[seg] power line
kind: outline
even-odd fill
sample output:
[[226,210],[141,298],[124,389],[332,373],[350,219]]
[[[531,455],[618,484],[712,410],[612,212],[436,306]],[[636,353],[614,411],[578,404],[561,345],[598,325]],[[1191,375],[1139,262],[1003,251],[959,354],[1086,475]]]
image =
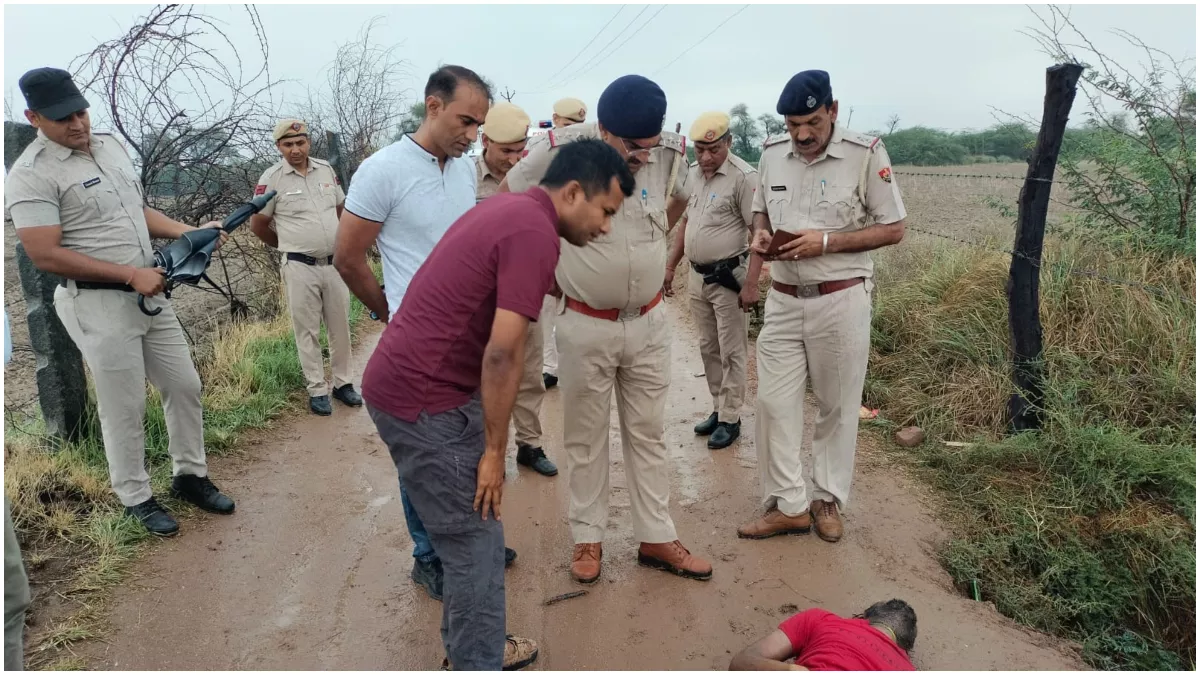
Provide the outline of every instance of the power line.
[[701,44],[727,23],[750,6],[744,5],[720,23],[711,31],[698,41],[686,49],[665,65],[653,73],[654,77],[665,70],[693,49]]
[[563,72],[581,56],[599,37],[624,9],[628,5],[621,5],[618,9],[585,46],[569,61],[560,68],[560,70],[551,75],[543,82],[543,86],[551,82]]
[[[577,71],[565,79],[553,85],[552,89],[561,87],[573,81],[582,75],[592,70],[617,52],[653,21],[660,13],[666,9],[667,5],[663,5],[634,31],[627,36],[625,40],[614,48],[600,55],[599,53]],[[635,23],[637,18],[650,8],[647,6],[626,25],[609,43],[610,45]]]

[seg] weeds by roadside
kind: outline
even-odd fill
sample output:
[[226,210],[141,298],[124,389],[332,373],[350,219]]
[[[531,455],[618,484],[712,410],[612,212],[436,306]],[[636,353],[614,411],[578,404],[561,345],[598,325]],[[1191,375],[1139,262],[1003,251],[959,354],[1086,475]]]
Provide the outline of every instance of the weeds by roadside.
[[[31,583],[44,589],[34,599],[43,622],[26,630],[26,667],[56,670],[82,669],[86,664],[70,651],[71,644],[100,635],[107,592],[127,577],[130,564],[150,537],[141,526],[123,517],[123,510],[111,490],[98,422],[92,414],[84,440],[56,448],[38,421],[7,429],[4,483]],[[205,447],[210,459],[232,452],[240,433],[264,426],[303,399],[304,385],[289,317],[284,313],[266,322],[240,322],[223,327],[214,337],[211,351],[198,363],[203,385]],[[158,392],[148,389],[145,426],[147,462],[155,495],[185,526],[194,508],[167,496],[171,474],[165,421]],[[353,329],[364,321],[364,307],[352,297],[350,321]]]
[[[1048,382],[1046,427],[1041,433],[1004,437],[1006,401],[1011,393],[1006,288],[1008,256],[991,252],[921,243],[886,252],[880,265],[866,398],[896,423],[922,425],[933,440],[908,453],[947,498],[944,512],[956,535],[942,551],[943,563],[964,591],[973,580],[1001,612],[1031,626],[1078,640],[1089,663],[1099,668],[1171,669],[1195,667],[1196,566],[1195,545],[1195,261],[1187,259],[1113,255],[1078,242],[1049,246],[1040,289]],[[1139,281],[1143,288],[1070,273],[1076,267],[1097,268],[1100,261],[1119,278]],[[959,447],[946,446],[937,439],[971,442]]]

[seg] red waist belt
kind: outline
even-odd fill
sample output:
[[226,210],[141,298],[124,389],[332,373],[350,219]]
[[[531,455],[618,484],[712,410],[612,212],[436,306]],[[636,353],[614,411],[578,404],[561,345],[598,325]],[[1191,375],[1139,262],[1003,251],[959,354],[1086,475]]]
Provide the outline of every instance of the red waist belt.
[[660,290],[653,299],[646,305],[634,310],[604,309],[597,309],[571,297],[566,297],[566,307],[576,312],[595,318],[613,321],[626,320],[644,315],[654,308],[661,301],[663,296]]
[[814,297],[834,293],[863,283],[864,277],[857,277],[851,279],[823,282],[816,284],[797,286],[776,281],[772,281],[772,288],[781,293],[796,297]]

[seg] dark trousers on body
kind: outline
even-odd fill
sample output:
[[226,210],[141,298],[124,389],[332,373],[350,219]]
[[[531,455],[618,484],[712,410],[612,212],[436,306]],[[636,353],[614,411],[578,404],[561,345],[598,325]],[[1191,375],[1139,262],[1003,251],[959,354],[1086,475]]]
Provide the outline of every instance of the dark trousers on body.
[[433,416],[423,412],[415,422],[404,421],[367,404],[367,408],[392,457],[409,500],[423,522],[444,571],[442,637],[447,657],[455,670],[501,670],[506,640],[506,619],[504,575],[504,535],[501,523],[490,516],[486,521],[472,508],[477,486],[477,469],[485,447],[482,405],[478,395],[462,407]]

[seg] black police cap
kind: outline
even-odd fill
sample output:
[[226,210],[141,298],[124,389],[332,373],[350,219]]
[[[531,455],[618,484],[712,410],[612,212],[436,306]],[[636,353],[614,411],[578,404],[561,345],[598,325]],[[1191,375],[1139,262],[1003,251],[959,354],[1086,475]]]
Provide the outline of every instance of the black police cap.
[[19,79],[19,87],[27,103],[27,108],[53,120],[60,120],[89,107],[89,103],[83,96],[67,71],[55,68],[46,67],[28,71]]
[[777,104],[777,113],[786,116],[801,116],[810,114],[820,108],[833,103],[833,96],[828,73],[822,70],[808,70],[795,74],[785,86]]

